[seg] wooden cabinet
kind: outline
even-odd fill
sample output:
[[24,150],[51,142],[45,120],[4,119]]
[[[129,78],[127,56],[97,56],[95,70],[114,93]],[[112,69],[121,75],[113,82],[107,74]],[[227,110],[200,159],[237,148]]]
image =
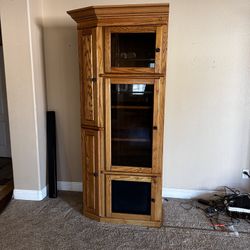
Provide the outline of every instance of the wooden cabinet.
[[82,155],[83,163],[83,193],[84,215],[99,221],[119,223],[137,224],[147,226],[160,226],[162,222],[162,159],[166,68],[168,4],[149,4],[147,5],[103,6],[90,7],[74,10],[67,12],[77,22],[79,53],[81,96]]

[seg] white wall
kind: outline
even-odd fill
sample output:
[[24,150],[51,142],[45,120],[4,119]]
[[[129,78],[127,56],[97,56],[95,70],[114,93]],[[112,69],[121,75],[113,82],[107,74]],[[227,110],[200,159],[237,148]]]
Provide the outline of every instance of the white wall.
[[[205,189],[212,190],[224,185],[233,187],[249,189],[250,185],[248,180],[241,180],[241,169],[250,167],[250,132],[250,91],[249,87],[250,43],[249,25],[250,21],[250,2],[246,0],[212,0],[208,1],[192,0],[170,0],[168,59],[166,103],[166,115],[164,145],[164,187],[182,189]],[[80,118],[78,69],[77,56],[77,36],[75,23],[65,14],[67,10],[98,4],[112,4],[145,3],[151,1],[118,1],[56,0],[52,1],[44,0],[44,25],[48,104],[49,108],[56,110],[58,115],[59,179],[65,181],[81,181],[80,144]]]
[[19,199],[25,190],[32,190],[34,195],[33,199],[39,199],[46,194],[39,192],[46,187],[46,160],[45,113],[46,109],[45,94],[45,87],[43,67],[42,34],[42,23],[41,25],[42,13],[41,0],[3,0],[0,2],[1,16],[1,22],[3,42],[5,70],[10,127],[13,168],[14,172],[14,187],[15,185],[14,195],[19,192]]
[[229,0],[195,1],[171,1],[169,32],[168,71],[165,135],[164,166],[164,186],[177,188],[192,189],[214,189],[219,186],[226,185],[233,187],[250,189],[250,180],[241,180],[241,169],[250,168],[250,67],[250,1],[244,0],[237,1]]

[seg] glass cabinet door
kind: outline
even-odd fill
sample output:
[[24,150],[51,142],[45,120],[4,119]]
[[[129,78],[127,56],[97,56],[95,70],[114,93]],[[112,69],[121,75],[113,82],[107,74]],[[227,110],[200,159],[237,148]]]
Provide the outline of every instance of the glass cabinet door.
[[155,73],[159,72],[159,64],[161,49],[161,29],[156,27],[125,27],[110,27],[105,29],[105,49],[106,47],[105,56],[105,68],[107,72],[142,72]]
[[154,147],[157,147],[157,143],[158,103],[158,81],[154,80],[118,79],[110,79],[106,85],[106,97],[107,103],[106,110],[106,122],[107,136],[106,140],[108,152],[108,169],[111,170],[121,171],[144,172],[151,173],[157,162],[153,159],[156,159]]
[[128,219],[140,219],[145,221],[150,220],[160,221],[161,218],[162,208],[161,190],[162,188],[161,178],[159,177],[120,175],[114,175],[106,175],[106,198],[107,196],[106,211],[107,217],[113,218]]

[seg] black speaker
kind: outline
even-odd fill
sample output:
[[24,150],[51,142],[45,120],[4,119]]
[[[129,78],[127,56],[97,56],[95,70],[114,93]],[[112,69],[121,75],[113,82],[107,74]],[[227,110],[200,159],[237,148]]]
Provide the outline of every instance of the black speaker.
[[47,158],[48,172],[49,192],[49,197],[52,198],[56,198],[57,196],[57,170],[56,151],[56,127],[55,112],[53,111],[47,111]]

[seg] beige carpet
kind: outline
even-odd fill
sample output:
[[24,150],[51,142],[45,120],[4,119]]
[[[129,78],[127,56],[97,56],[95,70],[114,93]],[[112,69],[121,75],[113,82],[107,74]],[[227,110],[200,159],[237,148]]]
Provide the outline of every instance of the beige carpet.
[[250,224],[241,221],[237,227],[240,236],[236,237],[227,232],[214,231],[210,223],[201,210],[194,208],[194,207],[187,211],[181,207],[181,201],[177,200],[171,200],[164,203],[164,226],[159,229],[135,226],[117,225],[96,222],[86,218],[81,213],[81,194],[74,192],[62,192],[57,199],[46,199],[40,202],[20,201],[12,200],[8,206],[0,216],[0,250],[15,249],[138,249],[205,249],[250,249]]

